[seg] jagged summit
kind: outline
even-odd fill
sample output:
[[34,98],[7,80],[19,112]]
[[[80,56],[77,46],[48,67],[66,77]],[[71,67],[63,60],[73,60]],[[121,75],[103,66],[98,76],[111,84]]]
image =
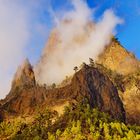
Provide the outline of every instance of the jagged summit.
[[140,63],[133,54],[127,51],[120,43],[117,39],[113,37],[112,40],[112,42],[107,46],[106,47],[104,51],[99,56],[97,62],[103,65],[107,68],[120,74],[126,75],[129,74],[136,72],[140,67]]
[[28,59],[25,59],[22,64],[22,65],[19,66],[16,73],[15,74],[12,84],[12,88],[14,88],[18,86],[22,86],[26,85],[24,86],[28,85],[26,86],[35,85],[35,77],[33,69]]
[[[2,106],[3,111],[4,110],[8,110],[10,108],[10,112],[15,112],[17,115],[22,114],[34,112],[36,107],[39,106],[42,108],[46,107],[50,107],[53,108],[53,107],[65,104],[66,102],[71,103],[76,103],[83,102],[86,98],[91,106],[92,107],[98,107],[100,111],[106,112],[110,114],[113,118],[123,121],[125,121],[125,113],[122,102],[121,101],[118,94],[117,90],[113,84],[107,76],[102,73],[96,68],[85,65],[82,69],[75,73],[72,79],[70,84],[65,86],[61,88],[46,89],[45,87],[41,86],[31,86],[27,88],[24,86],[25,87],[20,86],[15,90],[11,90],[10,94],[7,96],[7,100],[5,100],[5,102]],[[27,67],[24,67],[21,76],[20,75],[21,80],[18,81],[20,81],[20,85],[27,83],[21,78],[25,77],[25,79],[23,79],[28,81],[29,84],[30,79],[26,73],[25,70],[29,71],[29,69],[24,69]]]
[[[95,64],[100,64],[104,66],[108,70],[112,72],[110,74],[105,73],[99,69],[96,65],[92,66],[85,65],[70,78],[70,80],[67,78],[66,84],[52,88],[51,85],[48,89],[46,85],[37,85],[35,79],[39,80],[35,75],[32,66],[27,58],[23,63],[18,69],[15,75],[12,83],[12,87],[10,92],[3,102],[0,109],[9,112],[8,109],[18,115],[31,113],[34,113],[37,106],[41,108],[50,107],[50,108],[62,106],[66,103],[71,104],[69,103],[74,103],[84,101],[85,97],[89,102],[91,107],[97,107],[101,111],[109,113],[113,118],[125,121],[125,117],[128,121],[130,120],[129,101],[132,96],[130,96],[127,100],[125,92],[128,90],[129,91],[128,87],[123,85],[123,80],[120,86],[127,88],[122,91],[124,95],[119,97],[119,91],[117,87],[118,83],[114,83],[108,74],[114,75],[117,73],[122,74],[121,76],[126,76],[126,75],[134,73],[139,70],[140,62],[129,52],[113,37],[113,38],[109,45],[107,45],[103,52],[99,55],[98,60],[95,60]],[[49,55],[53,55],[53,53],[56,53],[56,49],[55,45],[57,44],[61,46],[62,42],[59,37],[58,31],[55,29],[51,34],[46,47],[44,48],[46,53],[43,54],[38,65],[44,65],[47,59],[49,64],[46,70],[48,70],[49,66],[53,63],[48,59]],[[86,39],[91,28],[93,28],[91,23],[82,35],[78,36],[72,40],[77,43],[82,44]],[[36,75],[43,76],[38,74],[41,74],[42,69],[38,69]],[[136,118],[132,116],[131,118],[135,118],[130,122],[138,122]],[[139,114],[140,111],[135,109],[135,114]],[[57,69],[52,69],[58,74]],[[130,78],[124,83],[129,83]],[[138,97],[134,94],[133,99]],[[117,78],[117,82],[122,80]],[[132,99],[131,102],[135,104],[135,103]],[[126,111],[127,116],[124,115]],[[71,47],[71,43],[70,45],[67,47]],[[135,89],[138,91],[139,91],[139,89]],[[62,65],[60,61],[61,66]]]
[[[21,102],[29,102],[21,96],[23,95],[20,93],[24,92],[24,94],[23,96],[28,96],[25,93],[28,93],[27,89],[29,89],[33,87],[35,87],[36,84],[35,77],[34,73],[33,68],[28,59],[25,59],[22,64],[22,65],[19,66],[15,74],[12,82],[11,89],[9,93],[6,97],[2,102],[2,106],[5,108],[7,108],[7,104],[8,105],[12,107],[13,101],[16,104],[15,102],[17,102],[17,104],[19,103],[18,102],[22,99],[24,100]],[[19,106],[20,105],[16,105],[16,107],[14,105],[14,108],[17,108],[17,107],[20,108]],[[17,99],[14,99],[18,97],[22,98],[20,99],[16,100]],[[34,99],[34,96],[33,97]]]

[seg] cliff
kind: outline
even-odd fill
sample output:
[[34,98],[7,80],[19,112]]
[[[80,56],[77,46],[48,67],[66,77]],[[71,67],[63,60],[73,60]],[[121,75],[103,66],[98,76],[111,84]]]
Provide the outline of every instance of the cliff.
[[[47,89],[44,87],[37,85],[32,85],[33,82],[34,84],[34,79],[27,81],[30,82],[28,85],[24,84],[24,80],[23,83],[16,85],[16,89],[14,84],[13,86],[9,94],[5,100],[5,102],[2,106],[1,109],[16,115],[27,114],[31,114],[35,112],[37,107],[44,108],[47,106],[51,108],[65,104],[67,102],[70,104],[75,104],[79,102],[84,102],[88,101],[89,104],[94,108],[99,108],[99,110],[108,113],[114,118],[123,121],[125,121],[125,113],[122,102],[121,101],[118,94],[117,90],[113,84],[107,76],[100,72],[97,68],[91,67],[87,65],[84,65],[82,69],[75,73],[75,74],[72,79],[70,84],[65,86],[61,88]],[[20,80],[23,75],[22,72],[19,78]],[[20,85],[25,85],[22,87]]]

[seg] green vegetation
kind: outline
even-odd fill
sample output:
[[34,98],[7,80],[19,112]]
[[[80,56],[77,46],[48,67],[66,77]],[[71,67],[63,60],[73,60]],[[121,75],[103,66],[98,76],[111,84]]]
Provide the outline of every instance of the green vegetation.
[[28,123],[25,121],[16,119],[10,122],[5,121],[0,124],[0,139],[23,140],[77,140],[129,140],[140,140],[140,127],[138,126],[130,126],[118,121],[111,119],[108,114],[101,112],[97,109],[92,109],[88,104],[84,103],[85,104],[81,103],[79,104],[70,106],[65,108],[65,110],[64,115],[58,117],[58,114],[56,112],[52,112],[47,109],[43,112],[39,112],[34,118],[32,122]]
[[24,129],[25,126],[26,128],[26,124],[23,119],[16,119],[18,118],[15,119],[11,121],[4,121],[0,123],[0,138],[1,140],[5,138],[9,139],[10,138],[15,135],[17,135],[18,132]]

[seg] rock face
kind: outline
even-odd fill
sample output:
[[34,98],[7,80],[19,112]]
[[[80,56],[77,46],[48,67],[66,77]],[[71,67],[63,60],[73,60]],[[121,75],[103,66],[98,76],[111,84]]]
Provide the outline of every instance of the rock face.
[[[118,95],[118,93],[116,89],[112,83],[107,76],[103,75],[102,73],[98,71],[98,69],[93,68],[86,65],[84,68],[79,71],[74,77],[72,81],[72,87],[73,93],[77,96],[74,96],[78,98],[80,97],[84,99],[86,97],[88,98],[90,103],[92,107],[97,107],[102,111],[106,112],[112,115],[113,118],[125,121],[125,112],[123,108],[123,105]],[[78,102],[78,99],[77,100]]]
[[135,124],[140,124],[139,117],[140,119],[140,102],[139,104],[140,98],[140,85],[136,84],[139,83],[140,83],[140,73],[139,75],[140,69],[140,61],[136,59],[134,55],[123,48],[119,42],[114,38],[109,46],[107,46],[103,53],[99,56],[99,58],[97,62],[103,65],[108,69],[113,70],[111,71],[117,73],[121,74],[124,80],[122,82],[121,86],[124,87],[125,90],[122,92],[123,91],[119,91],[119,93],[122,99],[126,113],[126,119],[128,123]]
[[125,89],[123,93],[119,91],[119,93],[121,96],[124,106],[126,113],[126,121],[131,124],[139,124],[140,126],[140,118],[139,120],[140,116],[140,73],[136,73],[132,75],[131,74],[128,78],[128,76],[123,79],[123,85]]
[[79,102],[82,101],[84,102],[87,98],[92,107],[97,107],[102,111],[109,113],[113,118],[118,119],[124,121],[125,119],[125,113],[122,102],[121,101],[118,94],[117,90],[114,86],[112,82],[110,81],[108,77],[103,74],[96,68],[91,67],[87,65],[85,65],[81,70],[76,73],[75,74],[72,79],[70,84],[65,87],[48,91],[47,90],[47,94],[46,98],[49,100],[46,100],[46,105],[48,105],[52,106],[57,104],[61,101]]
[[[0,108],[4,109],[4,112],[14,113],[29,112],[30,110],[30,105],[31,107],[33,103],[34,105],[34,98],[38,98],[36,96],[38,95],[34,94],[36,86],[35,77],[34,72],[31,65],[28,60],[27,58],[22,65],[18,67],[17,73],[16,71],[12,84],[11,89],[11,90],[4,100],[3,99],[2,104]],[[41,95],[40,93],[39,97],[40,99],[40,95]],[[37,91],[36,93],[38,93]]]
[[133,124],[139,124],[140,126],[140,118],[139,120],[140,116],[140,93],[139,89],[135,86],[134,85],[129,89],[128,87],[127,90],[122,94],[123,100],[122,99],[124,106],[124,107],[126,111],[126,119],[128,123]]
[[123,48],[119,42],[114,38],[113,37],[112,41],[109,46],[106,47],[104,51],[99,57],[97,62],[105,66],[106,68],[111,69],[111,70],[124,75],[130,74],[136,72],[140,67],[140,63],[135,57],[132,53],[128,52],[125,48]]
[[[108,77],[101,73],[98,69],[85,65],[83,68],[74,75],[70,84],[66,86],[61,88],[49,89],[48,90],[43,87],[37,86],[33,86],[29,83],[30,87],[29,85],[26,89],[26,86],[20,87],[18,87],[18,90],[11,90],[10,94],[6,97],[8,97],[7,100],[5,98],[5,102],[2,106],[1,109],[17,114],[22,114],[34,112],[37,106],[42,108],[47,106],[50,107],[57,106],[64,104],[65,102],[70,103],[74,103],[83,102],[87,99],[92,107],[97,107],[102,111],[109,113],[113,118],[125,121],[125,112],[123,108],[123,105],[118,95],[118,93],[116,89]],[[15,96],[13,96],[9,95],[11,94]],[[31,83],[35,80],[29,82],[31,82]],[[14,93],[17,92],[16,94]]]
[[35,76],[31,65],[29,61],[28,60],[27,58],[20,67],[19,65],[17,72],[15,74],[12,84],[12,88],[14,88],[24,86],[34,86],[35,84]]
[[[24,88],[15,90],[10,92],[11,93],[9,93],[10,97],[5,100],[5,102],[1,107],[1,109],[8,113],[8,114],[12,116],[13,115],[15,115],[30,114],[34,113],[35,110],[44,103],[45,99],[45,93],[46,93],[44,89],[45,88],[31,87],[25,88],[24,86]],[[12,97],[10,94],[14,94]]]
[[10,98],[11,98],[17,94],[18,94],[18,91],[22,89],[33,87],[36,85],[35,77],[33,69],[28,59],[25,59],[22,65],[19,66],[16,73],[15,74],[12,82],[11,89],[10,93],[7,95],[5,100],[10,100]]

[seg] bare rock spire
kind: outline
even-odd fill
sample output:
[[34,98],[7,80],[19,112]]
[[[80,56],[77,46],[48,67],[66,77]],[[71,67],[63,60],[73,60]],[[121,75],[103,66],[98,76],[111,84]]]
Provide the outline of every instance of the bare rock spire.
[[33,69],[28,59],[25,59],[22,65],[19,66],[16,73],[15,74],[12,84],[12,88],[14,88],[18,86],[31,86],[35,85],[35,77]]

